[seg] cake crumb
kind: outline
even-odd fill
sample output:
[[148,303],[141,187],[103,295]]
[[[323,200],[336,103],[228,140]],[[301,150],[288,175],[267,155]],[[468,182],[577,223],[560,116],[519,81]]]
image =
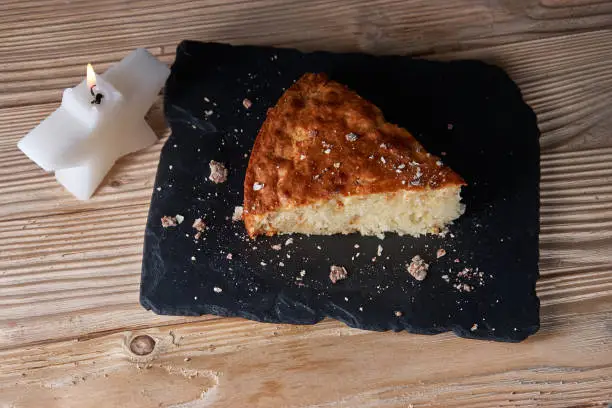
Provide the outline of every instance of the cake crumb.
[[244,108],[249,109],[252,107],[252,101],[247,98],[244,98],[242,102]]
[[178,214],[175,217],[177,223],[180,224],[184,221],[184,217],[182,215]]
[[191,226],[199,232],[203,232],[205,230],[206,226],[206,225],[202,219],[203,218],[197,218]]
[[478,324],[476,323],[474,323],[470,329],[473,332],[478,329]]
[[163,216],[161,219],[161,224],[163,228],[165,228],[174,227],[178,225],[177,223],[177,219],[175,217],[169,216]]
[[465,283],[458,283],[454,285],[453,285],[457,291],[462,292],[471,292],[473,288],[469,285]]
[[219,287],[215,286],[214,288],[213,286],[213,291],[216,293],[221,293],[222,291],[223,290]]
[[271,245],[271,248],[276,251],[280,251],[282,249],[282,245],[280,244],[274,244],[276,245]]
[[233,259],[233,257],[232,253],[228,253],[226,257],[226,259],[231,260]]
[[232,221],[235,222],[241,221],[243,217],[243,213],[244,209],[243,206],[235,206],[234,211],[232,217]]
[[427,271],[429,266],[419,255],[415,255],[412,259],[410,264],[406,266],[408,271],[416,280],[421,281],[425,279],[427,275]]
[[400,311],[395,311],[394,313],[396,317],[400,317],[403,316],[403,313]]
[[211,160],[209,164],[210,170],[209,180],[217,184],[227,181],[228,171],[224,164],[220,162],[214,161],[216,160]]
[[332,265],[330,268],[330,272],[329,277],[330,281],[334,284],[339,281],[347,278],[348,274],[346,268],[342,266]]
[[383,251],[383,247],[380,245],[378,245],[377,250],[377,256],[381,257],[380,256],[382,255]]
[[284,245],[286,246],[290,246],[289,245],[293,244],[293,238],[289,238],[285,241]]
[[446,254],[446,250],[442,248],[440,248],[437,250],[436,257],[439,258],[444,257]]

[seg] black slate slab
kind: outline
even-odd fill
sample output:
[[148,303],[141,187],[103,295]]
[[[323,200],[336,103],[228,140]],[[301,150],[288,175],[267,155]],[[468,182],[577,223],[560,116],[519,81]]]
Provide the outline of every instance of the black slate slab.
[[[538,273],[539,197],[539,134],[534,113],[523,101],[519,89],[500,68],[475,61],[433,62],[399,56],[377,57],[360,54],[301,53],[295,50],[188,42],[181,43],[165,91],[165,112],[173,133],[162,150],[146,231],[141,288],[141,305],[159,314],[240,316],[258,321],[313,324],[328,316],[354,327],[371,330],[407,330],[414,333],[433,334],[451,330],[461,337],[519,342],[539,329],[539,301],[534,291]],[[389,121],[405,126],[426,146],[465,178],[469,184],[462,193],[467,210],[445,237],[431,236],[416,238],[387,234],[384,240],[356,235],[326,237],[294,235],[292,244],[286,245],[287,236],[247,238],[242,223],[231,223],[234,206],[242,204],[242,185],[251,146],[269,107],[273,106],[283,91],[305,72],[325,72],[379,106]],[[417,253],[430,263],[428,278],[419,283],[406,272],[405,265]],[[229,169],[229,182],[218,186],[207,180],[210,159],[226,163]],[[334,285],[328,280],[329,268],[333,264],[346,266],[350,277]],[[186,221],[174,228],[161,228],[162,215],[183,215]],[[208,227],[200,240],[194,241],[193,220],[202,216]],[[436,249],[445,248],[447,255],[436,260]],[[242,106],[244,97],[254,102],[249,110]],[[281,243],[281,251],[271,248]]]

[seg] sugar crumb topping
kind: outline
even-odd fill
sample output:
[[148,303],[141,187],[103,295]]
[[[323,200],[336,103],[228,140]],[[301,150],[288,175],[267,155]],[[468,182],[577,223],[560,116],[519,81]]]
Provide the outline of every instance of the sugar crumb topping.
[[357,141],[358,137],[358,135],[352,132],[349,133],[345,135],[346,140],[350,142],[354,142]]

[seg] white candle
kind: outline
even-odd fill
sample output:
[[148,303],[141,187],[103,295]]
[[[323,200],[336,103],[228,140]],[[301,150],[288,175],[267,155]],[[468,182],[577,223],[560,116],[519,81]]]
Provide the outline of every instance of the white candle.
[[[89,86],[86,80],[75,87],[64,90],[61,106],[20,141],[18,147],[32,160],[46,171],[55,171],[56,179],[70,192],[82,201],[90,197],[118,158],[129,153],[148,147],[158,139],[144,120],[144,116],[156,98],[170,72],[167,66],[143,49],[137,49],[117,64],[108,69],[104,74],[97,76],[90,71]],[[104,95],[97,104],[95,94]],[[95,83],[92,96],[91,82]]]

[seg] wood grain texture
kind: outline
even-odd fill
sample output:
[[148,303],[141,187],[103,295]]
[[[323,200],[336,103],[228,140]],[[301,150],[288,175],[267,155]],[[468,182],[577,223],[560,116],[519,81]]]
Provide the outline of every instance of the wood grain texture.
[[[610,322],[612,311],[594,307],[588,312],[565,306],[545,315],[541,334],[519,345],[464,340],[448,334],[434,336],[416,336],[403,333],[376,333],[350,329],[340,323],[328,320],[314,326],[265,325],[238,319],[225,319],[104,335],[78,342],[64,341],[41,347],[25,347],[0,352],[3,369],[0,384],[0,400],[20,406],[34,406],[40,400],[53,401],[61,407],[96,407],[102,399],[109,406],[137,407],[146,406],[208,406],[393,407],[492,407],[496,406],[603,407],[612,397],[612,372]],[[157,343],[151,354],[141,357],[129,351],[130,341],[137,335],[148,335]],[[110,389],[119,390],[110,395],[105,392]]]
[[[408,0],[257,1],[189,0],[20,1],[6,0],[0,3],[0,407],[174,406],[431,407],[489,407],[493,406],[600,407],[612,401],[612,124],[612,2],[603,0]],[[137,302],[144,227],[160,149],[167,135],[159,101],[147,117],[161,139],[155,146],[120,159],[90,202],[78,202],[16,149],[17,140],[57,107],[63,89],[80,81],[87,61],[102,71],[136,47],[143,46],[165,63],[172,63],[177,42],[185,38],[228,42],[376,53],[409,53],[435,59],[478,58],[503,67],[520,87],[527,102],[535,109],[542,132],[541,278],[536,287],[542,302],[542,331],[520,346],[468,341],[446,334],[433,337],[356,331],[330,320],[311,327],[264,325],[238,319],[161,317],[143,310]],[[128,342],[136,334],[148,334],[158,341],[153,354],[140,358],[129,351]]]

